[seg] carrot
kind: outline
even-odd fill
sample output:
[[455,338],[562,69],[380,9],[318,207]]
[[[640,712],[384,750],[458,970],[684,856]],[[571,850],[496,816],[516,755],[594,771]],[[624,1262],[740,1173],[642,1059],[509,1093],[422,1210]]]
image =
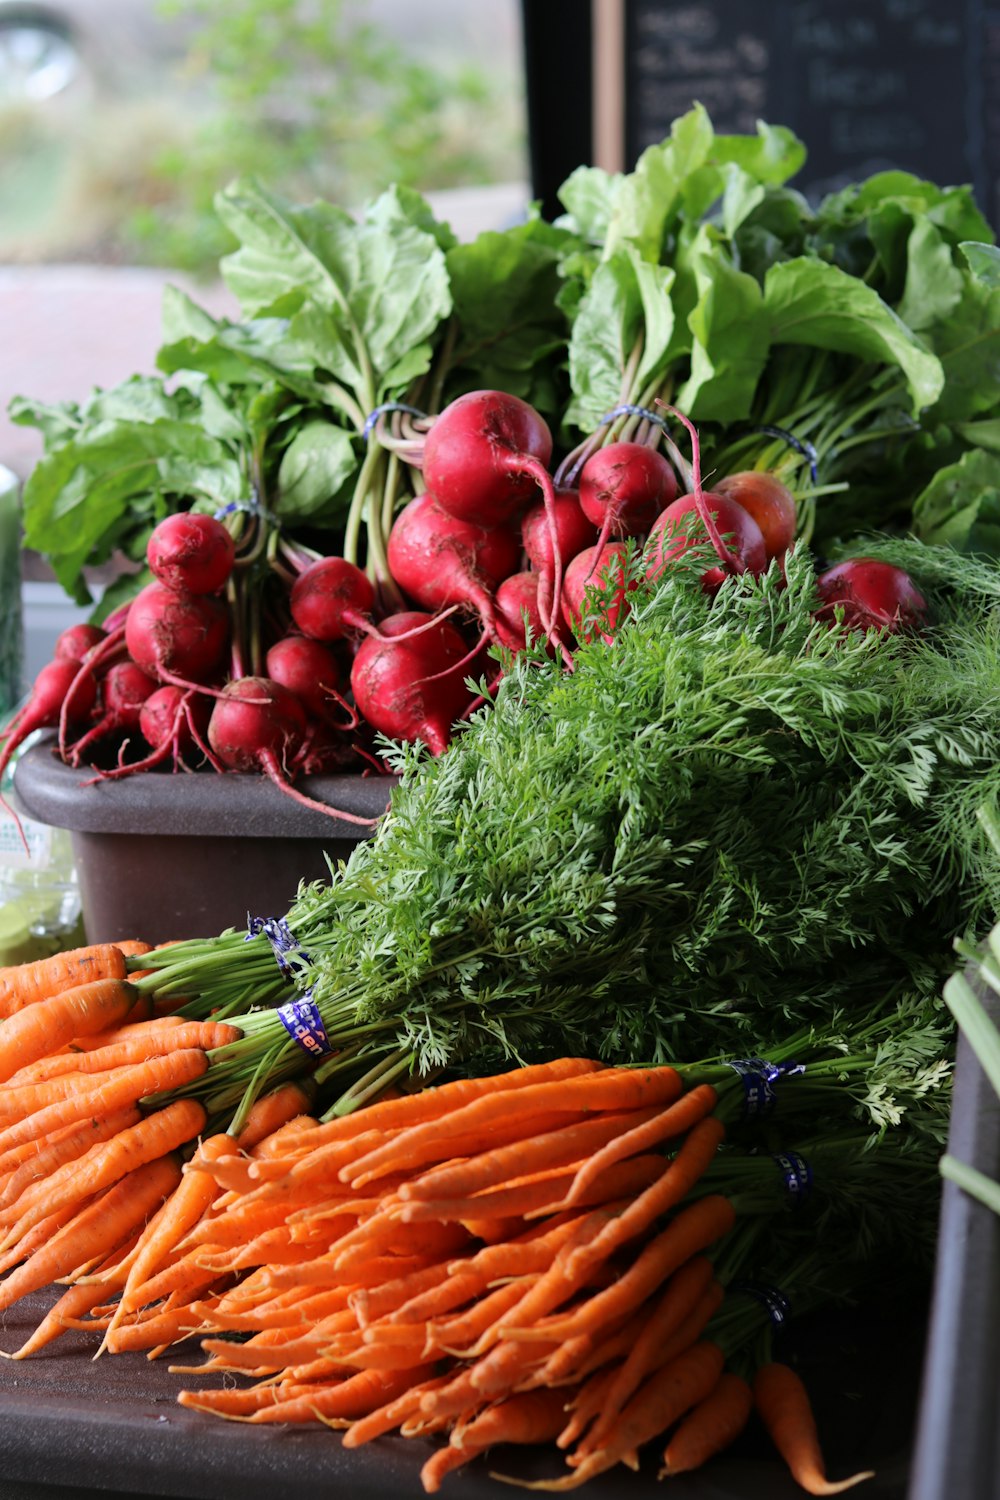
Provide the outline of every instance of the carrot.
[[443,1119],[437,1118],[414,1125],[341,1170],[341,1179],[359,1186],[403,1165],[411,1169],[441,1156],[466,1155],[465,1138],[502,1142],[507,1138],[527,1137],[543,1126],[536,1124],[533,1117],[547,1118],[577,1114],[584,1118],[596,1111],[642,1109],[676,1099],[682,1085],[675,1069],[667,1068],[608,1068],[597,1072],[523,1085],[515,1092],[516,1109],[504,1093],[489,1092],[452,1111]]
[[4,1082],[25,1065],[54,1052],[77,1036],[90,1034],[124,1019],[139,993],[125,979],[108,977],[78,985],[36,1002],[10,1015],[0,1027],[0,1082]]
[[838,1482],[827,1481],[815,1420],[807,1391],[800,1377],[787,1364],[772,1362],[759,1367],[752,1382],[754,1403],[768,1433],[797,1483],[811,1495],[824,1496],[838,1494],[873,1476],[873,1471],[864,1471]]
[[107,1351],[114,1353],[148,1351],[160,1351],[191,1336],[198,1331],[187,1306],[181,1305],[174,1308],[165,1308],[146,1318],[130,1323],[120,1325],[107,1339]]
[[[123,1287],[117,1310],[110,1320],[108,1331],[112,1331],[139,1304],[137,1299],[145,1282],[162,1267],[169,1253],[207,1209],[216,1193],[215,1184],[203,1174],[184,1172],[176,1188],[156,1219],[147,1225]],[[236,1149],[236,1141],[232,1136],[223,1133],[214,1135],[200,1144],[200,1150],[205,1157],[224,1155]]]
[[122,1109],[72,1124],[55,1134],[30,1143],[30,1154],[25,1147],[25,1158],[9,1176],[0,1197],[0,1212],[16,1203],[20,1195],[34,1180],[47,1177],[59,1166],[69,1161],[80,1159],[96,1144],[109,1140],[121,1130],[139,1122],[141,1115],[137,1108],[129,1106]]
[[[452,1218],[475,1223],[473,1215],[482,1214],[495,1218],[529,1218],[551,1213],[566,1206],[566,1195],[574,1180],[574,1171],[545,1172],[465,1198],[422,1199],[418,1202],[405,1201],[399,1216],[407,1224],[436,1219]],[[573,1200],[573,1207],[590,1207],[613,1198],[633,1196],[649,1186],[664,1170],[664,1158],[648,1153],[614,1165],[589,1183],[583,1193]]]
[[8,1308],[21,1297],[41,1288],[113,1249],[162,1202],[180,1179],[180,1165],[173,1156],[159,1156],[142,1164],[102,1192],[31,1255],[0,1284],[0,1311]]
[[545,1168],[574,1164],[585,1159],[627,1130],[632,1123],[654,1119],[661,1111],[655,1109],[606,1114],[547,1132],[517,1139],[510,1144],[481,1152],[474,1159],[448,1163],[409,1180],[399,1188],[399,1197],[405,1201],[455,1197],[464,1198]]
[[49,1133],[67,1124],[133,1104],[146,1095],[176,1088],[202,1075],[208,1067],[207,1055],[200,1049],[192,1048],[166,1054],[127,1069],[90,1091],[82,1091],[59,1103],[51,1105],[9,1125],[0,1132],[0,1154],[6,1154],[11,1148]]
[[[724,1134],[724,1126],[715,1116],[708,1116],[695,1125],[658,1180],[631,1202],[621,1214],[608,1223],[603,1234],[576,1253],[579,1265],[593,1264],[612,1255],[626,1242],[644,1232],[670,1209],[683,1201],[714,1159]],[[577,1265],[571,1265],[570,1270],[579,1269]]]
[[357,1447],[396,1428],[408,1417],[417,1412],[423,1395],[431,1392],[450,1380],[452,1375],[448,1373],[430,1376],[427,1380],[410,1385],[402,1394],[377,1408],[365,1416],[350,1421],[342,1437],[342,1445],[346,1448]]
[[332,1417],[353,1419],[367,1414],[407,1390],[410,1385],[422,1381],[431,1371],[431,1367],[425,1364],[391,1371],[365,1370],[327,1387],[285,1400],[260,1410],[249,1419],[253,1422],[298,1424]]
[[594,1294],[579,1309],[551,1322],[544,1334],[528,1329],[508,1330],[508,1336],[570,1338],[605,1324],[637,1307],[690,1257],[696,1255],[729,1231],[735,1221],[735,1211],[730,1201],[722,1195],[714,1194],[698,1200],[682,1209],[655,1238],[645,1245],[634,1261],[612,1285]]
[[657,1477],[663,1478],[699,1468],[712,1457],[729,1446],[743,1430],[753,1408],[753,1393],[748,1383],[735,1373],[724,1371],[712,1392],[693,1408],[677,1427],[663,1453],[663,1465]]
[[637,1123],[632,1129],[619,1135],[585,1161],[578,1170],[571,1190],[567,1195],[568,1204],[575,1203],[590,1183],[613,1163],[643,1151],[663,1141],[686,1133],[714,1108],[717,1101],[717,1092],[711,1085],[701,1084],[690,1090],[665,1110],[657,1111],[650,1120]]
[[425,1492],[436,1493],[445,1475],[496,1444],[539,1444],[550,1440],[558,1430],[562,1420],[562,1404],[559,1392],[537,1391],[511,1396],[484,1411],[462,1428],[460,1441],[454,1432],[448,1446],[437,1450],[423,1465],[420,1476]]
[[25,1191],[18,1203],[17,1231],[21,1233],[37,1224],[46,1214],[116,1184],[136,1169],[167,1155],[192,1139],[204,1125],[206,1118],[204,1107],[195,1099],[181,1098],[121,1131],[109,1141],[99,1143],[82,1158],[57,1169],[55,1173]]
[[61,1103],[79,1093],[91,1091],[111,1081],[124,1070],[120,1067],[102,1070],[96,1074],[69,1072],[54,1078],[17,1087],[0,1086],[0,1126],[16,1122],[52,1105]]
[[170,1050],[185,1048],[200,1048],[206,1052],[238,1040],[241,1035],[239,1029],[226,1023],[190,1021],[168,1029],[140,1030],[137,1025],[133,1032],[126,1026],[124,1035],[116,1042],[85,1050],[71,1050],[48,1055],[20,1070],[0,1088],[0,1104],[5,1101],[7,1091],[19,1086],[46,1082],[73,1073],[95,1073],[116,1067],[137,1063]]
[[47,1215],[37,1224],[16,1239],[14,1243],[0,1255],[0,1274],[5,1273],[32,1254],[40,1247],[45,1245],[50,1238],[54,1234],[73,1218],[80,1208],[79,1204],[70,1204]]
[[8,1354],[0,1351],[3,1358],[24,1359],[45,1347],[68,1328],[81,1326],[87,1314],[93,1311],[106,1299],[118,1292],[125,1279],[128,1255],[140,1235],[137,1228],[124,1242],[105,1257],[95,1275],[73,1282],[56,1302],[49,1309],[20,1349]]
[[75,1038],[64,1051],[85,1052],[131,1038],[150,1035],[167,1036],[175,1029],[187,1023],[179,1016],[156,1018],[133,1019],[134,1010],[124,1023],[90,1035]]
[[303,1115],[310,1107],[315,1094],[315,1086],[308,1080],[293,1080],[278,1086],[256,1099],[248,1112],[237,1137],[240,1150],[249,1151],[270,1136],[280,1127]]
[[25,1008],[68,989],[99,979],[126,979],[126,962],[120,947],[110,944],[95,944],[69,950],[32,962],[0,969],[0,1019],[6,1018]]

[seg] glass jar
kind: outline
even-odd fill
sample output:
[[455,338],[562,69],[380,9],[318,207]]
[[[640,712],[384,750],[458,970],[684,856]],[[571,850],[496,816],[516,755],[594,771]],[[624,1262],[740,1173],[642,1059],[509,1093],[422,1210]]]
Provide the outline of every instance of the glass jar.
[[23,629],[21,591],[21,515],[18,477],[9,469],[0,464],[0,720],[6,720],[22,693]]
[[[85,942],[81,914],[81,900],[69,831],[48,826],[28,817],[18,803],[9,766],[0,785],[4,805],[0,807],[0,966],[23,962],[77,946]],[[26,740],[22,750],[39,737],[37,733]]]

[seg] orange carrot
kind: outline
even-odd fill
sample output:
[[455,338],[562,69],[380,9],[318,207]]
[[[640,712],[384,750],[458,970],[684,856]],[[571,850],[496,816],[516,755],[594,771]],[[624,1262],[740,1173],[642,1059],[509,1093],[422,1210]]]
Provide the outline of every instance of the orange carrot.
[[41,1288],[112,1250],[163,1201],[180,1179],[180,1167],[175,1157],[160,1157],[142,1164],[102,1193],[51,1237],[0,1284],[0,1310],[8,1308],[21,1297]]
[[404,1201],[470,1196],[544,1168],[569,1165],[582,1161],[640,1121],[649,1122],[662,1112],[655,1108],[650,1110],[610,1113],[514,1141],[507,1145],[484,1151],[470,1160],[452,1162],[432,1169],[404,1183],[398,1191]]
[[64,1129],[30,1144],[32,1148],[16,1170],[11,1173],[0,1196],[0,1212],[15,1204],[23,1191],[35,1180],[48,1177],[58,1167],[69,1161],[78,1160],[96,1144],[109,1140],[121,1130],[138,1123],[141,1118],[139,1110],[133,1105],[122,1109],[72,1124]]
[[[491,1218],[538,1217],[567,1206],[566,1195],[575,1177],[572,1169],[563,1172],[545,1172],[465,1198],[404,1200],[399,1216],[404,1223],[417,1223],[427,1220],[449,1218],[475,1222],[473,1215],[487,1215]],[[573,1207],[590,1207],[613,1198],[634,1196],[647,1187],[664,1172],[664,1159],[648,1153],[614,1165],[588,1184],[583,1193],[573,1200]]]
[[124,1071],[123,1067],[100,1070],[97,1074],[68,1072],[54,1078],[17,1087],[0,1086],[0,1125],[4,1126],[24,1119],[41,1110],[61,1103],[82,1092],[90,1092],[111,1082]]
[[120,1181],[136,1169],[167,1155],[188,1142],[204,1127],[206,1116],[204,1108],[197,1100],[181,1098],[121,1131],[109,1141],[99,1143],[82,1158],[57,1169],[52,1175],[29,1188],[19,1198],[16,1232],[21,1233],[37,1224],[46,1214],[75,1201],[80,1201]]
[[90,1091],[83,1091],[7,1126],[0,1133],[0,1153],[5,1154],[12,1148],[28,1140],[41,1137],[67,1124],[130,1104],[147,1095],[176,1088],[201,1076],[208,1067],[207,1055],[200,1049],[187,1048],[153,1058],[127,1069]]
[[634,1261],[613,1284],[591,1296],[583,1306],[550,1324],[544,1334],[528,1329],[518,1330],[516,1336],[571,1338],[637,1307],[679,1267],[727,1233],[735,1223],[735,1211],[730,1201],[722,1195],[714,1194],[697,1200],[679,1211],[662,1232],[645,1245]]
[[365,1370],[336,1383],[260,1410],[249,1419],[256,1423],[301,1423],[314,1421],[318,1418],[356,1418],[366,1415],[404,1392],[411,1385],[422,1381],[433,1371],[429,1365],[424,1365],[388,1371]]
[[74,1203],[63,1207],[45,1216],[41,1221],[21,1235],[0,1256],[0,1274],[3,1274],[31,1255],[40,1247],[45,1245],[52,1236],[73,1218],[80,1209],[80,1205]]
[[29,1005],[8,1017],[0,1028],[0,1082],[4,1082],[25,1065],[50,1054],[80,1035],[87,1035],[123,1020],[139,993],[123,978],[101,978],[63,991]]
[[451,1373],[430,1376],[427,1380],[410,1385],[401,1395],[375,1409],[367,1415],[349,1422],[343,1434],[342,1445],[346,1448],[354,1448],[400,1426],[405,1419],[418,1411],[422,1396],[440,1387],[451,1379]]
[[248,1112],[238,1136],[239,1150],[249,1151],[273,1134],[278,1128],[287,1124],[295,1118],[304,1115],[311,1105],[315,1094],[315,1086],[308,1080],[294,1080],[282,1084],[257,1098]]
[[838,1482],[827,1481],[815,1420],[807,1391],[800,1377],[786,1364],[773,1362],[758,1368],[753,1383],[754,1403],[766,1429],[797,1483],[811,1495],[824,1496],[838,1494],[872,1476],[874,1471],[864,1471]]
[[575,1203],[593,1179],[615,1162],[648,1149],[660,1142],[685,1134],[716,1106],[718,1094],[711,1085],[701,1084],[690,1090],[665,1110],[657,1111],[650,1120],[637,1123],[634,1128],[620,1135],[594,1154],[578,1169],[573,1186],[567,1196],[568,1203]]
[[130,1033],[128,1026],[118,1041],[90,1049],[65,1051],[46,1056],[20,1070],[0,1088],[0,1104],[5,1105],[7,1093],[16,1087],[45,1082],[73,1073],[93,1073],[140,1062],[169,1050],[200,1048],[206,1052],[238,1040],[241,1035],[239,1029],[226,1023],[190,1021],[168,1029],[139,1030],[138,1024]]
[[124,1023],[90,1035],[75,1038],[64,1051],[85,1052],[133,1038],[155,1034],[160,1037],[168,1036],[174,1029],[188,1023],[180,1016],[134,1019],[134,1010]]
[[446,1474],[463,1465],[479,1454],[498,1444],[537,1444],[547,1442],[558,1432],[562,1417],[562,1402],[560,1392],[536,1391],[511,1396],[482,1412],[461,1429],[460,1440],[454,1432],[449,1446],[438,1449],[422,1466],[420,1478],[426,1493],[436,1493]]
[[735,1373],[723,1372],[714,1390],[689,1412],[676,1429],[664,1451],[663,1462],[658,1479],[699,1468],[712,1457],[729,1446],[744,1429],[753,1407],[753,1393],[748,1383]]
[[608,1223],[603,1234],[577,1252],[576,1263],[569,1268],[575,1270],[611,1256],[630,1239],[643,1233],[669,1210],[683,1201],[714,1159],[724,1135],[724,1126],[715,1116],[708,1116],[695,1125],[659,1179],[630,1203],[622,1213]]
[[138,1239],[140,1231],[134,1230],[130,1236],[105,1257],[95,1275],[73,1282],[56,1302],[49,1309],[24,1344],[11,1354],[3,1354],[4,1358],[23,1359],[45,1347],[69,1327],[80,1327],[86,1316],[104,1301],[118,1292],[125,1279],[128,1254]]
[[62,952],[32,962],[0,969],[0,1018],[7,1018],[24,1008],[51,997],[65,990],[98,980],[110,978],[122,980],[127,976],[125,958],[119,946],[108,944],[96,944]]
[[576,1115],[583,1117],[597,1111],[641,1109],[676,1099],[682,1085],[674,1068],[608,1068],[601,1071],[520,1086],[512,1102],[504,1093],[489,1092],[450,1112],[444,1120],[439,1117],[411,1127],[340,1170],[341,1179],[359,1186],[403,1165],[410,1169],[437,1159],[466,1154],[464,1140],[502,1141],[532,1133],[540,1126],[526,1121]]

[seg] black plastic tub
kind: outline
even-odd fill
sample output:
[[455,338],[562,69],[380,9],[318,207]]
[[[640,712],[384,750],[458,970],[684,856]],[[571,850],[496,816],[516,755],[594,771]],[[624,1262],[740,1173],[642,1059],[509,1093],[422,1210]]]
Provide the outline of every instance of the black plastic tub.
[[228,927],[246,925],[247,916],[284,916],[302,880],[327,879],[330,861],[345,859],[386,809],[397,778],[354,774],[306,777],[296,784],[307,795],[331,807],[372,821],[364,825],[308,808],[285,794],[263,775],[144,772],[113,781],[93,781],[93,771],[69,768],[43,740],[22,754],[15,771],[14,788],[21,806],[36,821],[69,830],[80,887],[85,934],[90,942],[140,938],[153,944],[176,939],[213,936]]
[[[1000,1217],[946,1179],[941,1202],[937,1259],[911,1478],[908,1500],[992,1500],[1000,1495]],[[948,1151],[952,1156],[996,1179],[1000,1174],[1000,1100],[963,1036],[957,1050]],[[1000,1021],[1000,1005],[996,996],[970,972],[968,978],[994,1021]]]

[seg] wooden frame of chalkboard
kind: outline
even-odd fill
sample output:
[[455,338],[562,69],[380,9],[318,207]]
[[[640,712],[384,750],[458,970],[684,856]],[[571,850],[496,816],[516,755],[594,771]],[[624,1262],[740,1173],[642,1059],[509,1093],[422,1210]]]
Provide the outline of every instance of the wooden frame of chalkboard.
[[522,0],[532,190],[548,217],[560,212],[556,190],[575,167],[587,161],[613,171],[630,169],[644,148],[665,138],[673,120],[697,101],[705,105],[719,133],[752,133],[758,119],[792,127],[808,147],[808,162],[795,184],[813,198],[884,169],[902,168],[942,185],[970,183],[985,216],[1000,224],[1000,0]]

